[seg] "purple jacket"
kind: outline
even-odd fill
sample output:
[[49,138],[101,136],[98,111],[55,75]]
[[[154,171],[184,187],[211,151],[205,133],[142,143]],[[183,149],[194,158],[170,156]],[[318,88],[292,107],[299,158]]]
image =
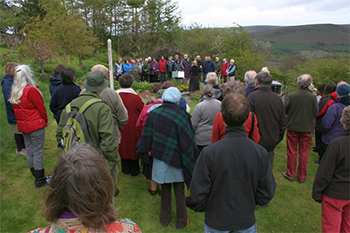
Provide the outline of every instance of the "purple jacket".
[[152,61],[150,64],[151,68],[150,73],[150,75],[154,75],[159,73],[159,66],[157,62],[155,63]]
[[322,141],[326,144],[328,145],[331,141],[338,137],[342,136],[342,132],[344,131],[343,125],[340,121],[342,114],[343,109],[350,104],[350,97],[348,96],[346,97],[342,97],[338,99],[330,106],[325,114],[322,119],[322,122],[320,126],[320,130],[322,133]]

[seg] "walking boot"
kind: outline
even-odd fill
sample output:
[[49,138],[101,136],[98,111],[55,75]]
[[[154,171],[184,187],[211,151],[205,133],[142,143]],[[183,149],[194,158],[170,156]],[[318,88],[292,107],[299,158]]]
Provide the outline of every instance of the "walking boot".
[[32,168],[30,168],[31,173],[34,177],[35,179],[35,171],[34,167]]
[[35,187],[38,188],[42,187],[46,185],[47,185],[45,174],[45,173],[44,169],[40,170],[35,170]]

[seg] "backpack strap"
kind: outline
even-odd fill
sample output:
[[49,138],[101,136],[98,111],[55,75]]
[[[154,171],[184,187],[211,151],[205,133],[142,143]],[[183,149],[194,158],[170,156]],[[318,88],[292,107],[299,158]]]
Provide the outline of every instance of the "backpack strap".
[[104,102],[101,99],[97,98],[92,98],[85,102],[79,110],[79,112],[83,113],[82,114],[92,105],[98,102]]
[[252,139],[254,129],[255,121],[255,115],[252,111],[251,114],[252,114],[251,129],[249,133],[249,138]]

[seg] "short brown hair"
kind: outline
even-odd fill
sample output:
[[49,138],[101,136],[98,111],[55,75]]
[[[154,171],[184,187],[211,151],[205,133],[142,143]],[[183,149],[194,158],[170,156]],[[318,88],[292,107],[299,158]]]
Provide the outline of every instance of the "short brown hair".
[[235,82],[228,82],[228,83],[224,90],[223,91],[224,98],[227,94],[232,93],[237,93],[241,94],[245,96],[246,94],[244,85],[238,81],[233,81]]
[[54,74],[52,75],[61,74],[65,68],[65,66],[61,64],[57,65],[54,71]]
[[249,115],[250,109],[250,105],[246,97],[240,94],[236,93],[228,93],[224,98],[221,105],[221,111],[224,122],[229,126],[233,127],[234,126],[241,126],[247,119]]
[[119,84],[120,84],[121,88],[128,88],[132,87],[132,86],[134,79],[132,75],[128,74],[124,74],[120,76],[118,80]]
[[73,148],[61,157],[54,171],[48,188],[46,192],[46,219],[51,222],[56,221],[64,211],[73,212],[86,227],[100,230],[104,230],[105,226],[115,221],[117,214],[113,205],[113,191],[114,187],[112,177],[102,156],[97,151],[87,144],[83,144]]
[[7,63],[4,69],[4,75],[8,75],[14,77],[15,75],[15,73],[16,67],[20,64],[16,63],[8,62],[10,63]]

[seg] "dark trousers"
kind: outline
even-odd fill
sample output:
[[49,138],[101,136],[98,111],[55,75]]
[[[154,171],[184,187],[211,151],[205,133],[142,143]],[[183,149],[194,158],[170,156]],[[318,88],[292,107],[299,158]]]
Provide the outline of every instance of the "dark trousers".
[[186,203],[184,186],[184,182],[179,182],[175,183],[168,183],[162,184],[161,202],[161,206],[160,221],[163,226],[167,226],[171,220],[171,204],[172,206],[171,197],[171,185],[173,184],[175,193],[176,203],[177,221],[176,228],[180,229],[181,228],[185,227],[187,224],[187,214]]
[[132,174],[130,175],[135,176],[139,174],[140,172],[139,164],[139,160],[124,159],[122,158],[121,160],[122,172],[127,175]]
[[172,72],[168,72],[167,75],[167,80],[171,80],[172,78]]
[[150,83],[150,74],[144,74],[144,81],[146,81]]
[[25,149],[25,144],[24,139],[22,134],[14,134],[14,136],[16,143],[17,147],[17,151],[22,151],[20,150]]
[[319,155],[319,160],[320,162],[322,158],[326,151],[328,145],[323,142],[322,139],[322,133],[318,131],[315,131],[315,140],[316,144],[315,153],[316,151]]
[[160,73],[160,82],[162,83],[166,81],[166,73],[164,72],[165,73]]

